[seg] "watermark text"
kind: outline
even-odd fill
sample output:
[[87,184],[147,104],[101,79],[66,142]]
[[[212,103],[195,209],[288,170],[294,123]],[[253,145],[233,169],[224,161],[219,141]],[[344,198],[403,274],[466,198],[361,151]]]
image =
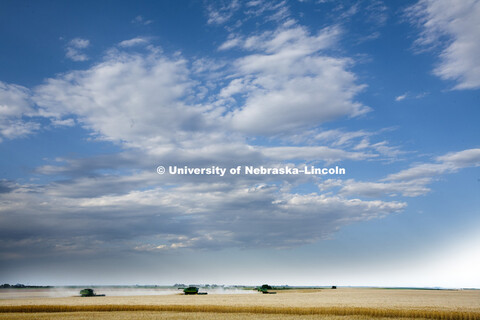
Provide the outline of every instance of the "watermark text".
[[229,167],[231,168],[217,166],[201,167],[177,166],[170,166],[166,167],[162,166],[158,166],[156,172],[161,175],[165,174],[176,175],[213,175],[222,177],[228,174],[231,175],[346,175],[346,169],[338,166],[332,167],[316,167],[311,165],[300,167],[285,166],[280,167],[252,166],[243,166]]

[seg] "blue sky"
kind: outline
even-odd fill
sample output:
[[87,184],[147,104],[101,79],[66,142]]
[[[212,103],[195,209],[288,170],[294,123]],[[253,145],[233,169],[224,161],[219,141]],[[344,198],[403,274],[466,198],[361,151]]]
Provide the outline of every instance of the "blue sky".
[[[186,283],[480,287],[478,247],[480,177],[479,112],[480,1],[280,1],[254,0],[242,1],[1,1],[0,9],[0,282],[40,284],[161,284]],[[346,175],[244,175],[208,176],[156,174],[158,165],[199,168],[215,166],[230,168],[240,166],[273,167],[345,167]]]

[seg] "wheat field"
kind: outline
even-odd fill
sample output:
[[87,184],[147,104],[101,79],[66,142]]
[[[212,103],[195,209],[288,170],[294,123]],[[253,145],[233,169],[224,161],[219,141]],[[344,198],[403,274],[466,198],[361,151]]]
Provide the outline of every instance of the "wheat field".
[[[44,320],[56,320],[60,319],[69,320],[89,320],[94,319],[117,320],[128,320],[132,319],[145,320],[210,320],[250,320],[248,319],[258,320],[262,319],[269,320],[279,319],[292,320],[313,320],[317,319],[328,320],[367,320],[372,318],[365,316],[346,316],[314,315],[307,316],[297,315],[280,315],[258,314],[247,313],[231,314],[208,313],[174,312],[136,312],[133,314],[130,312],[111,312],[107,313],[97,312],[76,312],[74,313],[56,313],[44,314],[40,313],[26,314],[0,314],[0,319],[17,320],[33,319]],[[385,318],[374,318],[377,320],[391,320],[396,318]],[[404,320],[409,320],[409,318],[400,318]]]
[[58,298],[2,299],[0,293],[0,319],[90,319],[94,318],[107,319],[257,319],[330,319],[335,320],[374,319],[480,319],[480,290],[402,290],[341,288],[336,290],[294,290],[280,291],[275,295],[252,294],[248,295],[225,294],[198,296],[172,295],[165,296],[119,296],[82,298],[78,297]]
[[[77,312],[73,313],[52,313],[46,314],[42,313],[22,314],[0,314],[0,319],[17,320],[33,319],[44,320],[56,320],[60,319],[69,320],[87,320],[94,319],[117,320],[128,320],[132,319],[145,320],[210,320],[250,320],[248,319],[258,320],[262,319],[269,320],[279,319],[292,320],[313,320],[317,319],[328,320],[367,320],[372,318],[367,316],[343,316],[321,315],[278,315],[245,313],[233,314],[206,313],[176,312],[136,312],[132,314],[132,312],[111,312],[107,313],[97,312]],[[383,317],[374,319],[378,320],[391,320],[396,318],[388,318]],[[399,319],[408,320],[413,318],[397,318]]]

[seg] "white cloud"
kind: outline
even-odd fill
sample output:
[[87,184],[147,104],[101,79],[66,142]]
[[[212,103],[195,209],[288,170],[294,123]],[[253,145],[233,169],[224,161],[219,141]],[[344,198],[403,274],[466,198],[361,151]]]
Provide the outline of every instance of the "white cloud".
[[84,61],[88,60],[88,56],[85,54],[81,53],[76,49],[71,47],[67,47],[66,50],[66,57],[74,61]]
[[419,164],[410,168],[388,176],[385,180],[406,180],[437,176],[446,173],[451,173],[463,168],[480,166],[480,149],[469,149],[451,153],[436,158],[437,163],[431,163]]
[[144,25],[148,25],[154,22],[152,21],[154,20],[145,19],[143,16],[139,15],[137,16],[130,22]]
[[467,167],[473,167],[480,166],[480,149],[469,149],[458,152],[453,152],[437,158],[436,160],[452,166],[456,169]]
[[88,60],[88,56],[84,53],[83,54],[82,50],[87,48],[90,44],[90,41],[86,39],[78,38],[73,38],[68,44],[66,48],[66,57],[74,61],[84,61]]
[[69,43],[69,45],[75,48],[79,49],[83,49],[87,48],[90,44],[90,41],[86,39],[76,38],[74,39],[72,39]]
[[3,139],[1,138],[12,139],[25,136],[39,129],[39,124],[35,122],[25,119],[35,116],[36,112],[33,108],[33,104],[31,100],[31,93],[27,88],[17,85],[5,83],[0,81],[0,143]]
[[242,40],[237,37],[231,37],[221,45],[220,45],[218,49],[221,50],[227,50],[235,47],[239,45],[240,45],[241,41]]
[[8,120],[0,122],[0,142],[2,141],[1,137],[8,139],[12,139],[22,137],[31,134],[36,131],[40,128],[40,124],[33,122],[27,122],[19,120]]
[[55,126],[59,127],[60,126],[66,126],[68,127],[75,126],[76,123],[75,123],[74,119],[56,119],[52,118],[51,120],[50,118],[51,123]]
[[392,130],[392,128],[385,128],[374,132],[370,132],[362,130],[356,131],[345,131],[338,129],[327,130],[313,135],[314,140],[328,143],[332,146],[337,148],[341,146],[344,150],[349,148],[356,152],[360,151],[367,152],[367,151],[374,155],[381,155],[391,160],[396,158],[400,155],[404,154],[405,152],[400,150],[400,148],[395,146],[390,146],[386,140],[375,142],[371,142],[374,138],[376,136],[386,131]]
[[227,99],[232,97],[237,94],[242,94],[256,89],[256,87],[249,78],[239,78],[232,80],[228,85],[223,88],[222,89],[219,94],[219,97]]
[[390,181],[405,180],[411,180],[419,178],[429,178],[437,176],[442,174],[449,170],[449,166],[444,163],[425,163],[423,164],[419,164],[408,169],[400,171],[400,172],[387,176],[386,180]]
[[[274,21],[278,23],[282,22],[287,23],[290,18],[290,10],[286,0],[264,0],[244,2],[236,0],[230,1],[221,0],[223,1],[208,1],[206,8],[207,17],[208,19],[206,23],[216,25],[223,25],[226,29],[230,31],[238,28],[246,22],[247,20],[262,17],[257,23],[262,23]],[[225,23],[233,20],[235,15],[235,23]]]
[[208,24],[222,24],[228,21],[233,15],[235,11],[239,9],[241,5],[238,0],[234,0],[230,1],[224,1],[214,2],[210,4],[207,8],[208,20]]
[[442,51],[440,55],[440,61],[434,70],[434,73],[441,78],[447,80],[452,80],[456,82],[454,89],[476,89],[480,88],[480,68],[478,64],[478,58],[480,55],[480,23],[480,1],[476,0],[421,0],[406,11],[408,15],[414,23],[418,24],[422,29],[420,36],[416,41],[417,45],[425,47],[434,46],[440,46]]
[[385,195],[392,196],[399,196],[401,195],[409,197],[416,197],[430,192],[430,189],[425,186],[432,181],[429,179],[418,179],[416,180],[398,182],[361,182],[353,180],[348,180],[344,181],[343,186],[339,191],[340,194],[345,195],[359,195],[371,197],[381,197]]
[[395,101],[400,102],[398,101],[402,101],[408,98],[409,99],[421,99],[430,94],[428,93],[430,92],[421,92],[416,94],[408,92],[407,92],[402,95],[395,97]]
[[[200,103],[190,97],[200,97],[205,88],[193,81],[188,62],[179,55],[169,58],[158,48],[149,48],[147,53],[126,52],[118,49],[111,49],[103,61],[86,70],[70,72],[48,80],[35,89],[34,100],[40,108],[39,113],[48,118],[56,125],[71,125],[73,120],[65,120],[73,117],[77,123],[96,133],[99,138],[139,148],[145,152],[161,157],[192,160],[195,152],[198,159],[224,159],[223,153],[228,149],[230,156],[225,161],[230,162],[241,154],[274,161],[290,159],[289,148],[265,149],[248,146],[244,141],[244,137],[258,132],[271,134],[316,125],[320,122],[340,116],[353,116],[366,112],[368,108],[350,100],[361,87],[354,84],[355,76],[344,69],[350,61],[322,56],[316,52],[332,44],[339,31],[334,28],[322,30],[315,36],[310,36],[304,28],[295,26],[260,35],[266,41],[259,41],[262,51],[270,52],[264,56],[282,55],[286,52],[296,52],[286,61],[273,62],[265,69],[265,65],[256,67],[244,63],[252,56],[236,60],[233,72],[242,72],[219,90],[218,96],[209,96],[209,103]],[[353,150],[349,152],[318,146],[294,149],[310,158],[317,157],[326,161],[374,158],[376,152],[369,154]],[[198,59],[191,64],[196,77],[213,72],[227,79],[232,76],[213,61]],[[249,95],[244,106],[236,104],[236,95]],[[234,103],[228,113],[225,104]],[[135,39],[126,40],[128,44],[139,42]],[[212,150],[211,144],[216,144],[218,150]],[[252,124],[246,120],[253,115]],[[250,47],[254,41],[247,39]],[[296,68],[287,65],[290,61]]]
[[286,1],[285,0],[273,1],[263,0],[261,1],[251,1],[247,3],[245,13],[248,16],[253,17],[257,17],[263,15],[267,21],[273,21],[280,22],[284,20],[290,16],[290,11]]
[[317,160],[324,161],[328,163],[332,163],[344,160],[363,160],[376,157],[376,155],[359,152],[350,152],[339,149],[334,149],[323,146],[309,146],[295,147],[291,146],[289,147],[268,147],[262,148],[262,152],[266,157],[278,160],[288,160],[297,159],[310,161],[313,160]]
[[330,181],[322,182],[319,189],[324,190],[341,186],[338,194],[347,195],[360,195],[372,197],[379,197],[383,195],[396,196],[401,195],[409,197],[416,197],[430,192],[430,188],[426,187],[441,175],[455,172],[463,168],[474,167],[480,166],[480,149],[468,149],[462,151],[450,153],[436,158],[437,163],[426,163],[418,164],[402,171],[389,175],[378,182],[364,182],[351,179],[343,181],[337,179],[335,184]]
[[[240,132],[266,135],[291,132],[300,128],[305,129],[343,116],[356,117],[371,110],[360,103],[354,101],[354,96],[365,87],[356,83],[356,76],[347,69],[353,61],[345,58],[336,58],[322,54],[322,50],[331,48],[340,34],[339,27],[325,28],[315,35],[311,35],[304,27],[295,26],[283,26],[274,31],[251,36],[242,40],[241,47],[254,53],[238,59],[235,63],[237,78],[231,81],[229,88],[235,85],[236,89],[232,90],[232,94],[239,92],[244,93],[246,97],[245,103],[230,114],[232,126]],[[221,95],[225,98],[225,90]]]
[[25,114],[31,113],[33,112],[32,105],[30,97],[30,92],[27,88],[17,85],[0,82],[0,118],[3,119],[11,117],[19,117]]
[[119,44],[119,46],[124,47],[131,47],[135,46],[148,44],[148,40],[144,38],[138,37],[127,40],[121,41]]
[[189,93],[193,83],[188,77],[189,71],[186,67],[186,61],[182,59],[171,59],[155,52],[143,55],[112,50],[104,62],[84,71],[74,71],[53,79],[49,79],[42,85],[36,88],[34,99],[44,116],[58,118],[75,115],[79,123],[97,133],[102,139],[153,148],[160,144],[168,144],[178,139],[183,140],[206,125],[207,118],[201,114],[206,110],[201,106],[187,105],[182,101]]
[[332,141],[334,146],[339,146],[351,143],[355,139],[368,137],[373,135],[373,133],[367,132],[362,130],[350,132],[346,132],[338,129],[333,129],[331,130],[323,131],[315,135],[315,139],[322,141]]

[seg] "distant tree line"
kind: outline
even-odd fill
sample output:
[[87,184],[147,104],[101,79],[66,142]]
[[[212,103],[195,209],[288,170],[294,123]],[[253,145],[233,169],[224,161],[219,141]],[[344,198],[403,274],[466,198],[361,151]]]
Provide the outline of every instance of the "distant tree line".
[[11,285],[7,283],[5,284],[0,285],[0,288],[50,288],[53,286],[38,286],[26,285],[18,283],[14,285]]

